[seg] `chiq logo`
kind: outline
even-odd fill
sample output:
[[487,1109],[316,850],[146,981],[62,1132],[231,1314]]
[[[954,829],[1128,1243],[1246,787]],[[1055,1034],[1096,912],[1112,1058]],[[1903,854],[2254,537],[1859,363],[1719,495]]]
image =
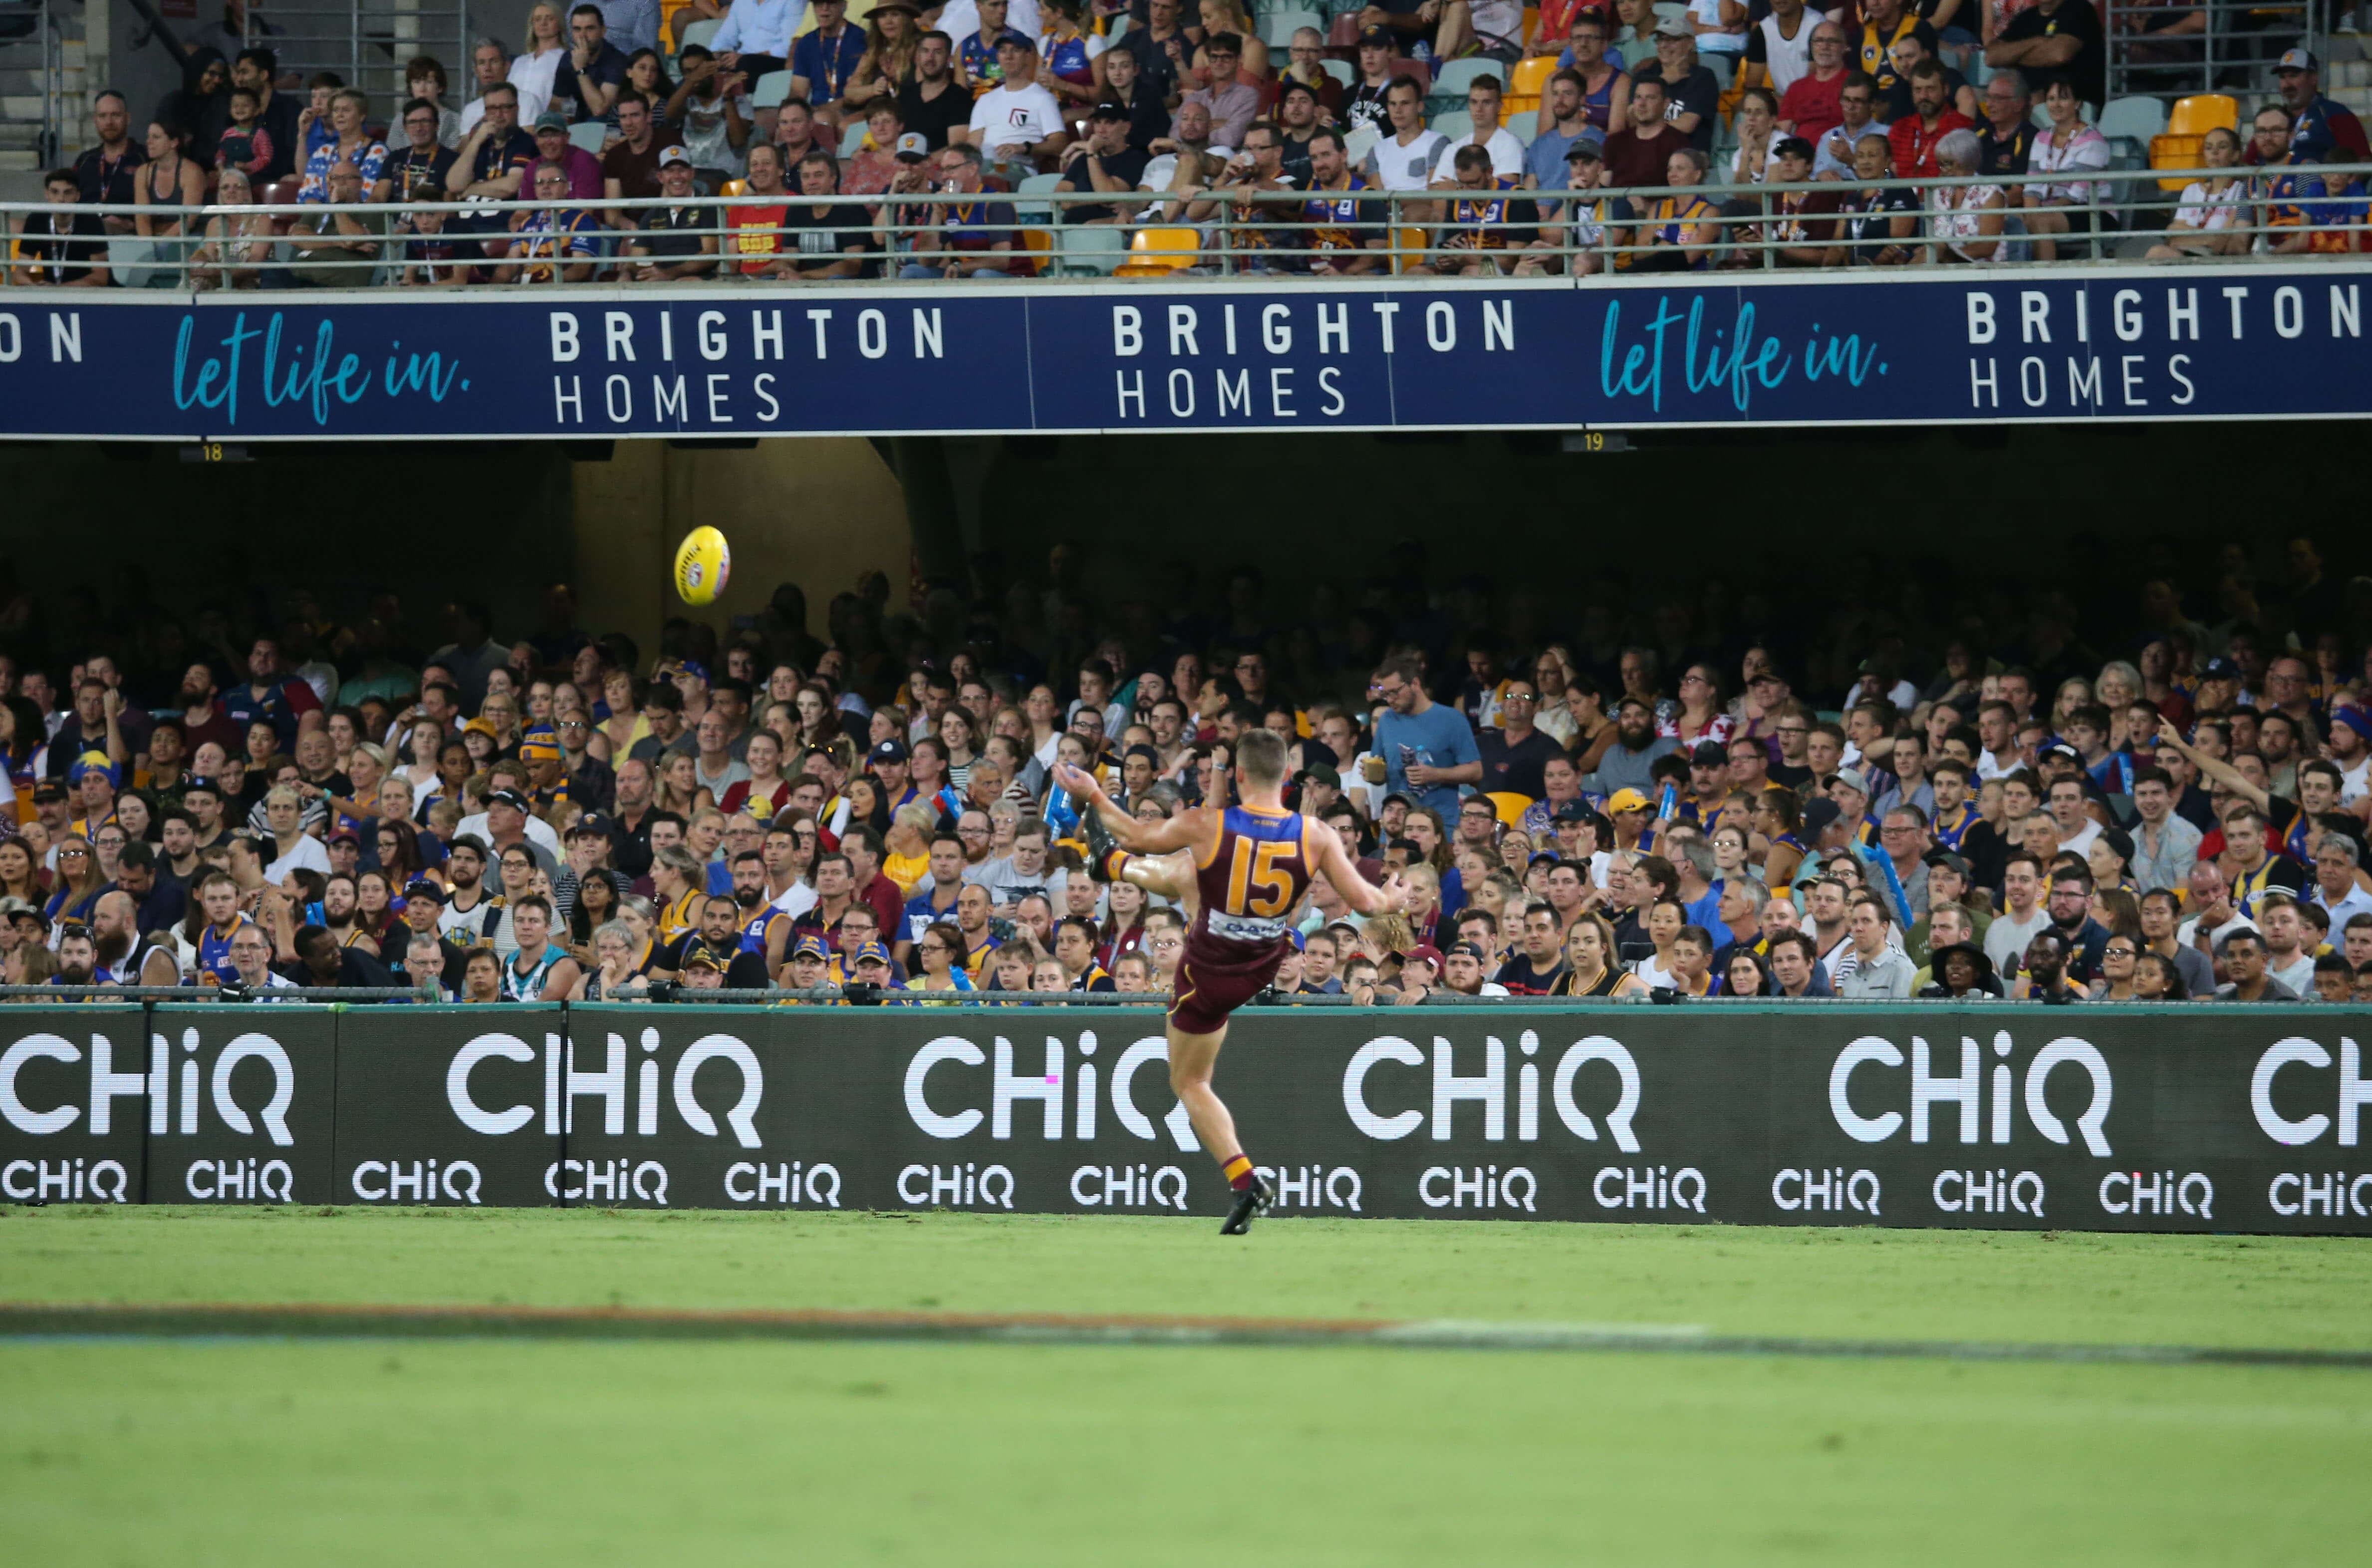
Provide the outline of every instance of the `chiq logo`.
[[[602,1100],[602,1134],[623,1136],[631,1097],[637,1137],[657,1135],[661,1105],[660,1034],[656,1028],[642,1030],[640,1045],[646,1057],[631,1075],[628,1042],[615,1032],[608,1036],[606,1067],[596,1073],[578,1066],[574,1040],[564,1047],[557,1032],[544,1035],[542,1132],[549,1136],[575,1131],[576,1101],[588,1097]],[[677,1060],[672,1076],[672,1100],[680,1119],[698,1135],[719,1136],[717,1121],[694,1096],[694,1081],[700,1068],[713,1062],[729,1063],[740,1072],[740,1093],[725,1120],[741,1148],[761,1147],[754,1119],[763,1094],[763,1072],[753,1051],[737,1037],[715,1033],[694,1040]],[[535,1121],[538,1108],[525,1103],[489,1110],[472,1096],[471,1075],[482,1064],[493,1058],[530,1064],[538,1059],[535,1051],[518,1037],[494,1032],[471,1039],[456,1052],[447,1074],[447,1099],[457,1119],[471,1131],[491,1136],[508,1135]]]
[[[198,1135],[207,1098],[202,1091],[199,1031],[193,1028],[183,1031],[177,1096],[169,1044],[163,1034],[152,1035],[146,1073],[116,1071],[111,1040],[95,1031],[89,1039],[87,1133],[103,1137],[112,1132],[115,1099],[146,1098],[150,1136]],[[268,1035],[246,1031],[232,1038],[215,1059],[210,1078],[211,1104],[220,1124],[239,1136],[255,1136],[259,1124],[273,1144],[285,1148],[296,1144],[286,1118],[296,1089],[294,1067],[285,1049]],[[20,1038],[0,1053],[0,1119],[29,1136],[63,1133],[85,1114],[86,1107],[70,1102],[38,1109],[27,1105],[18,1093],[18,1077],[27,1063],[41,1058],[72,1065],[84,1060],[82,1049],[59,1035],[39,1032]],[[273,1073],[273,1089],[263,1104],[251,1112],[232,1095],[234,1069],[250,1060],[262,1063]]]
[[[1109,1067],[1109,1087],[1099,1096],[1097,1034],[1083,1030],[1076,1039],[1079,1063],[1068,1085],[1065,1081],[1065,1048],[1059,1037],[1046,1037],[1041,1071],[1016,1074],[1014,1044],[1002,1035],[994,1039],[992,1054],[960,1036],[943,1036],[928,1041],[911,1058],[904,1078],[905,1105],[913,1125],[929,1136],[948,1141],[966,1137],[986,1121],[992,1139],[1007,1140],[1013,1136],[1016,1107],[1025,1101],[1039,1106],[1041,1134],[1047,1141],[1064,1140],[1067,1105],[1072,1138],[1087,1141],[1097,1135],[1100,1103],[1106,1095],[1114,1119],[1136,1139],[1156,1141],[1155,1125],[1133,1099],[1133,1080],[1143,1067],[1168,1060],[1166,1040],[1161,1037],[1142,1038],[1122,1051]],[[934,1072],[951,1066],[978,1068],[991,1065],[987,1113],[974,1106],[954,1111],[937,1109],[927,1096]],[[1191,1152],[1200,1148],[1181,1104],[1175,1104],[1162,1121],[1178,1150]]]
[[[2259,1126],[2274,1141],[2291,1147],[2314,1143],[2333,1127],[2333,1118],[2318,1111],[2298,1121],[2279,1114],[2272,1102],[2276,1078],[2286,1066],[2324,1070],[2332,1066],[2331,1052],[2313,1040],[2295,1037],[2280,1040],[2262,1055],[2251,1076],[2251,1106]],[[2372,1100],[2372,1084],[2363,1077],[2360,1047],[2352,1038],[2341,1038],[2335,1110],[2338,1145],[2354,1147],[2358,1142],[2362,1107]]]
[[[1411,1068],[1425,1068],[1428,1056],[1405,1038],[1384,1036],[1371,1040],[1353,1054],[1342,1081],[1344,1109],[1355,1127],[1370,1137],[1387,1141],[1407,1138],[1429,1122],[1433,1141],[1451,1139],[1453,1107],[1463,1100],[1482,1106],[1482,1136],[1488,1142],[1507,1138],[1508,1081],[1506,1047],[1497,1037],[1486,1037],[1482,1074],[1463,1076],[1455,1072],[1455,1051],[1447,1038],[1435,1037],[1431,1057],[1430,1113],[1413,1108],[1384,1116],[1370,1107],[1366,1081],[1372,1071],[1387,1063]],[[1576,1103],[1575,1086],[1579,1068],[1593,1062],[1610,1064],[1619,1081],[1619,1098],[1603,1118],[1614,1144],[1625,1154],[1642,1149],[1632,1125],[1641,1099],[1641,1079],[1634,1059],[1625,1047],[1608,1036],[1589,1036],[1568,1047],[1547,1074],[1548,1098],[1559,1121],[1577,1138],[1596,1143],[1599,1135],[1595,1121]],[[1527,1142],[1539,1139],[1542,1074],[1540,1064],[1526,1060],[1515,1074],[1515,1139]],[[1540,1051],[1536,1032],[1526,1029],[1517,1038],[1517,1051],[1528,1059]]]
[[[2112,1100],[2112,1078],[2105,1057],[2089,1042],[2070,1037],[2052,1040],[2038,1051],[2025,1072],[2023,1103],[2029,1121],[2046,1139],[2062,1145],[2071,1143],[2067,1126],[2046,1106],[2043,1089],[2053,1069],[2073,1063],[2090,1076],[2092,1094],[2088,1108],[2076,1121],[2086,1147],[2093,1156],[2109,1157],[2112,1151],[2102,1132]],[[1957,1105],[1959,1143],[1978,1144],[1981,1106],[1981,1051],[1975,1040],[1962,1038],[1959,1074],[1938,1077],[1932,1073],[1930,1047],[1923,1038],[1912,1038],[1909,1126],[1913,1144],[1928,1143],[1932,1108],[1941,1103]],[[1866,1065],[1903,1066],[1902,1051],[1886,1039],[1865,1035],[1845,1046],[1833,1063],[1829,1083],[1830,1106],[1840,1129],[1860,1143],[1883,1143],[1904,1126],[1905,1115],[1891,1109],[1874,1117],[1858,1113],[1851,1098],[1854,1073]],[[2013,1126],[2013,1070],[2005,1061],[1993,1066],[1990,1084],[1990,1143],[2005,1145],[2011,1141]],[[1998,1057],[2009,1056],[2012,1039],[2006,1030],[1995,1033],[1992,1047]]]

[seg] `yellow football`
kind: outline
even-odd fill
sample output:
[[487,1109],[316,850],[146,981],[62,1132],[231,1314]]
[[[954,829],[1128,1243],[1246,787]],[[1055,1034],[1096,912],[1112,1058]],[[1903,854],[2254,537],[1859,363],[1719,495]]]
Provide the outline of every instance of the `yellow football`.
[[725,589],[730,572],[730,552],[724,535],[715,527],[703,526],[692,530],[680,544],[674,559],[674,585],[680,598],[691,606],[704,606],[714,602]]

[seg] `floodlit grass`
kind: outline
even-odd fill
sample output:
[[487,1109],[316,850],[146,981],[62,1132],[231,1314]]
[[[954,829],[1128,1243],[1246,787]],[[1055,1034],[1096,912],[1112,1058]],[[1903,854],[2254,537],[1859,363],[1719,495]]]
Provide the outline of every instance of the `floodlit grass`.
[[[2372,1372],[1414,1351],[676,1342],[64,1340],[0,1344],[0,1543],[25,1564],[580,1562],[1282,1563],[2324,1562],[2362,1551],[2360,1459],[2372,1434]],[[50,1209],[0,1212],[0,1299],[58,1301],[369,1301],[1228,1314],[1701,1324],[1716,1332],[2366,1348],[2372,1248],[2346,1241],[1294,1221],[1227,1244],[1208,1220]]]

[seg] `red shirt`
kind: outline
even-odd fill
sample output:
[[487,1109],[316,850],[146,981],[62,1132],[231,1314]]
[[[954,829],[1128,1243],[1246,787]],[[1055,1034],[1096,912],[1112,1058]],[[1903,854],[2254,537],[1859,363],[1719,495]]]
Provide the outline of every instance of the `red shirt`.
[[1778,118],[1795,124],[1795,134],[1813,143],[1816,149],[1826,134],[1842,124],[1841,94],[1848,73],[1841,69],[1832,79],[1823,84],[1808,72],[1789,87],[1783,99]]
[[1935,157],[1935,147],[1947,134],[1959,129],[1973,129],[1973,122],[1948,107],[1941,113],[1933,130],[1924,127],[1917,114],[1905,117],[1891,127],[1889,135],[1893,155],[1893,170],[1895,177],[1904,179],[1939,175]]

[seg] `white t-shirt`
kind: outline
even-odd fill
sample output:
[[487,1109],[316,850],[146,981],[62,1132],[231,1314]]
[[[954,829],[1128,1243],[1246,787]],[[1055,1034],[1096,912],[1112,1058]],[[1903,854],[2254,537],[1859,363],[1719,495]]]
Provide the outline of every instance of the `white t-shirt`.
[[[961,41],[977,32],[981,27],[976,0],[949,0],[942,11],[935,30],[946,32],[950,39]],[[1038,0],[1009,0],[1006,25],[1009,29],[1033,39],[1041,35],[1043,25]]]
[[[2253,922],[2238,912],[2236,908],[2234,918],[2219,925],[2209,927],[2206,932],[2210,952],[2227,935],[2235,931],[2257,929]],[[2177,932],[2177,945],[2187,947],[2193,947],[2201,934],[2200,922],[2203,917],[2192,917],[2180,924]]]
[[2270,978],[2286,987],[2301,998],[2312,1000],[2318,997],[2314,983],[2314,954],[2304,951],[2287,966],[2279,966],[2269,951],[2267,957],[2267,972]]
[[818,903],[820,900],[812,888],[803,881],[796,881],[781,896],[772,900],[771,907],[796,920]]
[[1784,98],[1786,89],[1810,70],[1810,40],[1814,28],[1822,18],[1808,7],[1799,15],[1797,32],[1792,41],[1780,34],[1775,15],[1766,16],[1759,25],[1766,45],[1767,63],[1773,91]]
[[2081,854],[2087,854],[2091,844],[2099,838],[2102,830],[2097,822],[2087,821],[2076,834],[2062,841],[2060,847],[2062,851]]
[[525,53],[514,57],[507,73],[506,80],[517,89],[519,125],[529,128],[548,107],[555,85],[557,67],[569,52],[565,47],[555,47],[540,56]]
[[[1482,145],[1490,155],[1494,175],[1506,178],[1519,178],[1524,172],[1524,146],[1511,133],[1503,126],[1493,132],[1489,139]],[[1459,149],[1471,143],[1471,136],[1443,147],[1436,159],[1433,180],[1454,182],[1457,177],[1455,160]]]
[[1413,190],[1427,188],[1434,177],[1434,170],[1449,139],[1432,131],[1422,131],[1413,143],[1402,144],[1395,134],[1378,141],[1363,167],[1363,174],[1370,183],[1389,190]]
[[1064,128],[1060,109],[1050,90],[1033,82],[1018,88],[1001,86],[983,95],[976,104],[969,127],[979,135],[977,144],[991,156],[1008,145],[1041,142]]
[[308,869],[327,877],[332,869],[323,843],[308,834],[299,836],[295,849],[267,865],[263,873],[267,883],[276,887],[295,869]]
[[2351,769],[2343,770],[2340,793],[2343,805],[2351,804],[2372,792],[2372,755],[2368,755]]
[[[526,819],[524,832],[529,842],[550,853],[555,864],[565,856],[556,831],[541,818],[529,814]],[[471,835],[491,847],[493,842],[488,830],[488,813],[478,813],[462,819],[457,828],[456,836]]]

